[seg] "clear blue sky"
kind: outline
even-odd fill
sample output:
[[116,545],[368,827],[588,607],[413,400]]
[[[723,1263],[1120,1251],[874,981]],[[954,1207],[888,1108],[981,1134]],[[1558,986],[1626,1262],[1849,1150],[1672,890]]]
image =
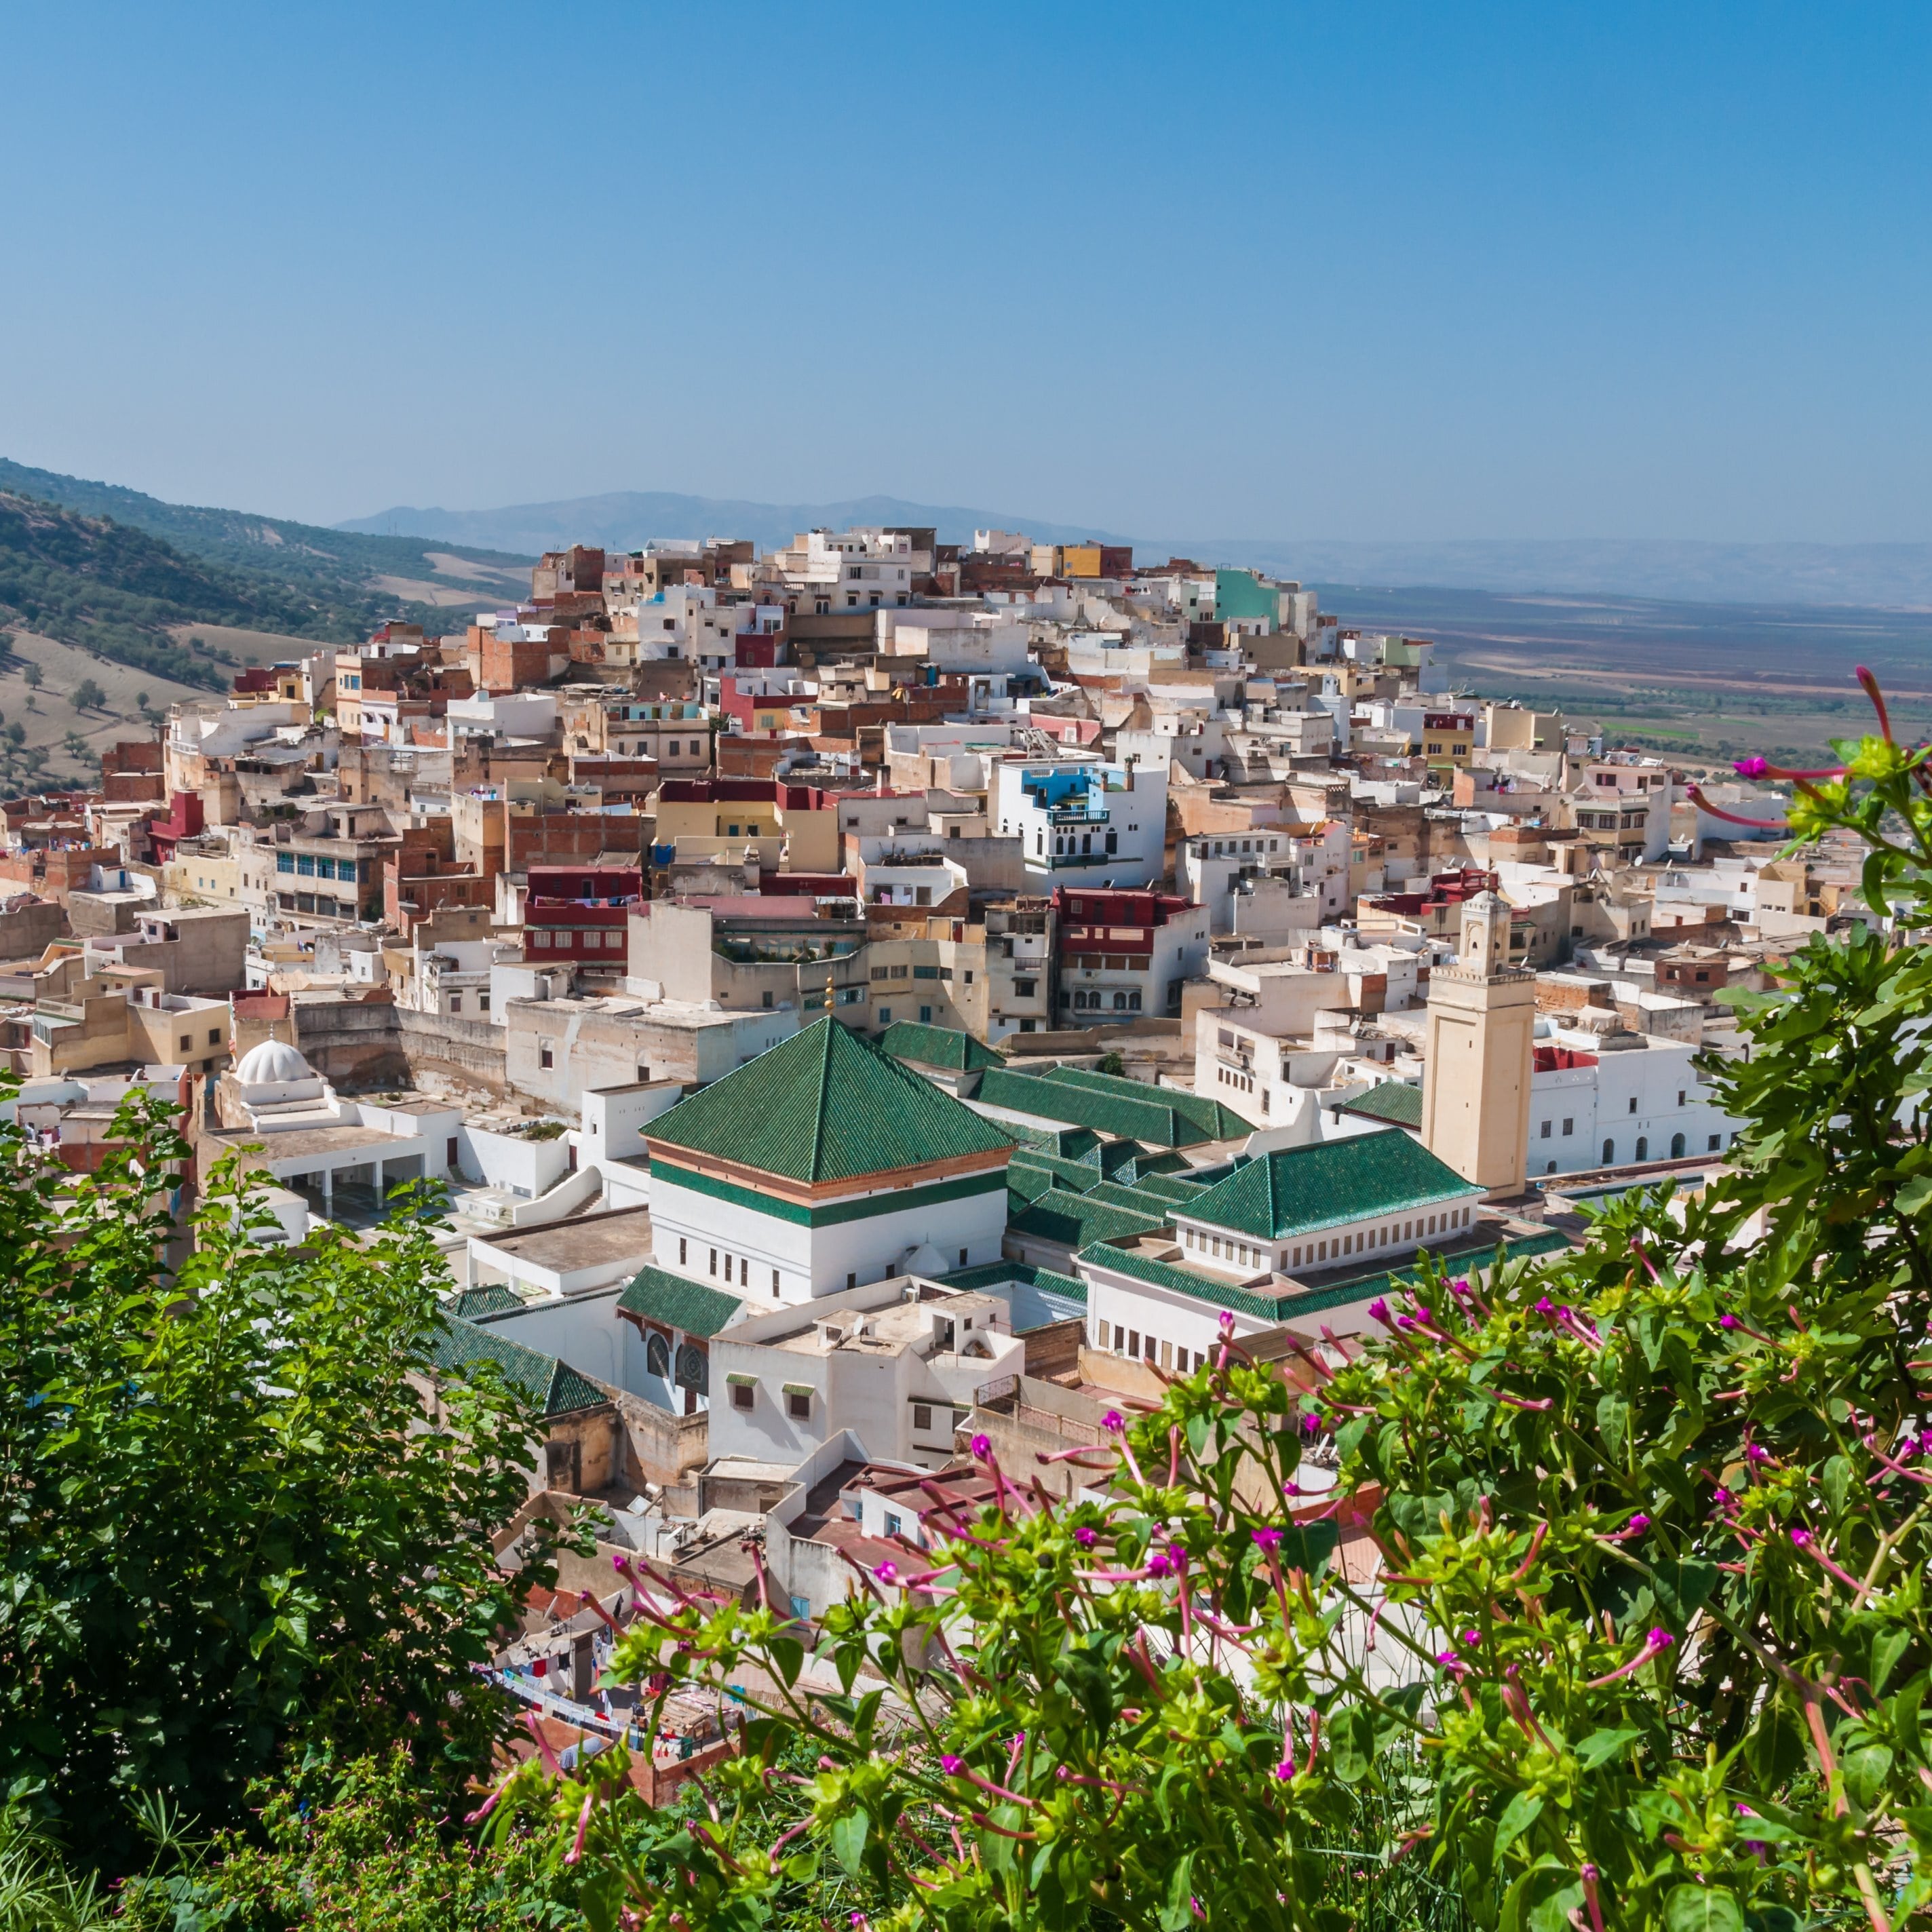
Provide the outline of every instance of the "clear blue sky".
[[1870,4],[1042,6],[268,5],[69,4],[0,14],[0,454],[195,500],[329,521],[404,502],[473,508],[628,488],[812,500],[878,491],[1154,534],[1364,538],[1641,536],[1859,540],[1932,538],[1932,8]]

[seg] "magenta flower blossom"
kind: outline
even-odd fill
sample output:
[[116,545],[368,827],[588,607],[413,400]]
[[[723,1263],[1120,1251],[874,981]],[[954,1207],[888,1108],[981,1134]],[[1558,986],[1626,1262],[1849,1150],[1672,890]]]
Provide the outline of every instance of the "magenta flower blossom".
[[1165,1554],[1156,1553],[1149,1558],[1145,1567],[1149,1576],[1157,1578],[1164,1578],[1172,1574],[1174,1567],[1170,1558]]
[[1452,1280],[1448,1285],[1451,1292],[1460,1298],[1466,1298],[1472,1293],[1470,1284],[1466,1276]]
[[1271,1550],[1279,1546],[1282,1539],[1282,1532],[1279,1528],[1267,1527],[1254,1529],[1251,1533],[1252,1542],[1264,1550]]
[[1234,1318],[1232,1310],[1224,1309],[1220,1313],[1217,1324],[1220,1334],[1224,1341],[1232,1337],[1234,1325]]
[[1790,1539],[1794,1546],[1801,1549],[1806,1547],[1814,1540],[1812,1532],[1799,1526],[1790,1530]]
[[1772,1460],[1769,1452],[1760,1444],[1754,1442],[1747,1445],[1746,1458],[1748,1462],[1753,1464],[1761,1464]]
[[1735,1330],[1740,1325],[1738,1318],[1733,1315],[1727,1312],[1719,1318],[1719,1326],[1727,1331]]
[[1598,1679],[1590,1681],[1585,1688],[1597,1689],[1630,1675],[1674,1645],[1676,1640],[1669,1631],[1659,1627],[1651,1629],[1642,1648],[1626,1664]]
[[1763,778],[1770,769],[1768,760],[1760,756],[1753,756],[1734,761],[1734,769],[1742,776],[1754,778]]
[[1720,1508],[1728,1506],[1732,1500],[1732,1492],[1726,1488],[1720,1486],[1714,1490],[1712,1499],[1714,1504]]
[[1108,1433],[1118,1433],[1123,1431],[1125,1426],[1124,1419],[1120,1412],[1116,1409],[1110,1408],[1105,1412],[1100,1420],[1102,1430]]
[[964,1759],[955,1754],[945,1754],[940,1760],[941,1768],[947,1775],[956,1777],[962,1774],[966,1768]]
[[1274,1768],[1272,1774],[1276,1780],[1285,1782],[1291,1780],[1296,1774],[1296,1768],[1292,1751]]
[[1540,1298],[1534,1305],[1536,1312],[1546,1317],[1554,1316],[1556,1312],[1556,1306],[1547,1296]]
[[989,1438],[982,1432],[973,1436],[969,1445],[971,1454],[976,1460],[984,1461],[991,1458],[992,1446]]
[[1310,1435],[1318,1433],[1323,1426],[1323,1419],[1318,1412],[1311,1411],[1303,1416],[1301,1427],[1304,1432]]
[[1385,1325],[1389,1324],[1391,1318],[1388,1305],[1385,1299],[1378,1297],[1368,1305],[1366,1311],[1371,1318]]
[[1097,1540],[1096,1532],[1090,1526],[1082,1526],[1074,1530],[1074,1538],[1077,1544],[1084,1548],[1091,1548]]
[[1651,1526],[1652,1519],[1645,1513],[1639,1512],[1634,1514],[1630,1520],[1628,1527],[1630,1531],[1640,1533],[1645,1532]]
[[875,1567],[873,1574],[880,1582],[890,1585],[896,1581],[898,1574],[896,1564],[889,1559],[880,1563]]
[[1461,1641],[1466,1647],[1475,1647],[1480,1643],[1480,1632],[1472,1627],[1462,1633]]

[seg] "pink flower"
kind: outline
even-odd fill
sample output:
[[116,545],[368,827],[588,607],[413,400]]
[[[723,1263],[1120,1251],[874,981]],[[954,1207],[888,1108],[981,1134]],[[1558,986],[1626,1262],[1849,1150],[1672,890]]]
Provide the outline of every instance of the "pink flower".
[[1754,1464],[1762,1464],[1772,1460],[1768,1451],[1754,1442],[1747,1445],[1746,1455],[1748,1462]]
[[1472,1628],[1465,1630],[1462,1635],[1461,1641],[1466,1647],[1474,1647],[1480,1643],[1480,1632]]
[[1096,1532],[1090,1526],[1082,1526],[1074,1531],[1074,1540],[1082,1548],[1091,1548],[1097,1540]]
[[1790,1540],[1793,1545],[1802,1549],[1810,1544],[1814,1540],[1812,1532],[1802,1527],[1794,1527],[1789,1532]]
[[1234,1318],[1232,1310],[1224,1309],[1220,1313],[1217,1324],[1221,1336],[1224,1341],[1232,1338],[1234,1327]]
[[1174,1565],[1169,1557],[1163,1554],[1157,1553],[1150,1557],[1145,1566],[1149,1576],[1158,1578],[1164,1578],[1173,1574]]
[[1652,1520],[1647,1514],[1639,1511],[1632,1516],[1628,1526],[1630,1531],[1640,1533],[1647,1530],[1651,1525]]
[[989,1438],[982,1432],[973,1436],[969,1445],[971,1454],[976,1460],[984,1461],[991,1459],[992,1447]]
[[1268,1527],[1258,1528],[1251,1532],[1252,1540],[1264,1550],[1271,1550],[1280,1546],[1283,1534],[1279,1528]]
[[889,1559],[880,1563],[875,1567],[873,1574],[880,1582],[890,1585],[896,1582],[898,1574],[896,1563]]
[[1720,1486],[1714,1490],[1712,1498],[1714,1505],[1720,1508],[1728,1506],[1732,1500],[1732,1492],[1724,1487]]
[[1764,777],[1769,769],[1768,761],[1762,757],[1754,756],[1734,761],[1734,769],[1742,776],[1754,778]]
[[1727,1331],[1736,1329],[1740,1325],[1738,1318],[1729,1312],[1719,1317],[1719,1326]]
[[1534,1305],[1536,1312],[1546,1317],[1552,1316],[1557,1312],[1556,1305],[1547,1296],[1540,1298]]
[[1120,1412],[1116,1409],[1110,1408],[1105,1412],[1100,1420],[1102,1430],[1108,1433],[1118,1433],[1123,1431],[1125,1426],[1124,1419]]
[[1673,1645],[1676,1640],[1670,1632],[1659,1627],[1651,1629],[1645,1644],[1637,1654],[1622,1666],[1586,1684],[1587,1688],[1597,1689],[1631,1674]]
[[1296,1769],[1292,1751],[1282,1759],[1274,1768],[1272,1774],[1277,1780],[1285,1782],[1291,1780],[1296,1774]]
[[1448,1285],[1451,1293],[1460,1298],[1468,1296],[1472,1292],[1467,1277],[1460,1277],[1450,1281]]
[[947,1775],[956,1777],[962,1774],[966,1768],[964,1759],[955,1754],[945,1754],[940,1759],[941,1768]]
[[1388,1304],[1385,1300],[1378,1297],[1368,1304],[1366,1312],[1372,1320],[1386,1325],[1391,1321]]
[[1303,1416],[1301,1426],[1304,1432],[1310,1435],[1318,1433],[1324,1425],[1323,1418],[1318,1412],[1311,1411]]

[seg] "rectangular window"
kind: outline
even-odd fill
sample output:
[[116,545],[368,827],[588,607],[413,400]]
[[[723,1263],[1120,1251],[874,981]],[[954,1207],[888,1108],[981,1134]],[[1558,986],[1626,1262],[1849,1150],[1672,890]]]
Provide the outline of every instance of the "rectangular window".
[[220,1029],[210,1029],[208,1036],[208,1042],[210,1046],[217,1046],[220,1045],[223,1037]]
[[540,1067],[545,1070],[550,1069],[554,1064],[554,1056],[553,1048],[548,1042],[539,1046],[539,1058]]
[[278,872],[286,874],[292,874],[296,867],[293,856],[290,853],[281,852],[276,854],[276,867]]
[[1128,1346],[1126,1352],[1130,1357],[1136,1356],[1139,1352],[1139,1343],[1140,1339],[1138,1331],[1130,1331],[1128,1335]]
[[735,1382],[731,1384],[731,1398],[733,1407],[741,1411],[750,1411],[754,1405],[754,1390],[749,1383]]
[[716,1277],[718,1270],[718,1251],[714,1246],[710,1251],[709,1273],[712,1276]]
[[915,1430],[920,1432],[930,1432],[932,1426],[932,1410],[929,1405],[915,1405],[914,1408],[913,1425]]
[[304,854],[296,855],[296,871],[299,875],[313,877],[316,872],[316,860],[314,855]]
[[678,1257],[679,1263],[681,1267],[686,1264],[687,1257],[687,1241],[686,1238],[680,1238],[678,1246]]
[[1545,1139],[1552,1136],[1552,1122],[1546,1120],[1540,1124],[1540,1137]]
[[1571,1136],[1574,1132],[1574,1118],[1565,1118],[1562,1123],[1562,1136],[1567,1137]]
[[460,994],[452,994],[449,1002],[449,1011],[452,1015],[459,1015],[462,1010],[462,999]]
[[811,1399],[808,1394],[798,1390],[788,1390],[787,1395],[788,1418],[795,1420],[806,1420],[809,1418],[811,1410]]

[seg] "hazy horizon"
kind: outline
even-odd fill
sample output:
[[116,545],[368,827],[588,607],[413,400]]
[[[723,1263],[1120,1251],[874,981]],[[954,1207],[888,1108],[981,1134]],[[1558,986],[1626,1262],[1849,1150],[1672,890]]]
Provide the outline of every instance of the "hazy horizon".
[[[1921,318],[1932,310],[1932,136],[1918,109],[1932,66],[1932,15],[1922,8],[1472,8],[1270,7],[848,9],[836,25],[779,8],[586,5],[556,23],[490,0],[456,17],[352,0],[322,14],[212,4],[166,15],[87,1],[9,16],[11,298],[0,310],[0,444],[21,463],[327,526],[403,504],[482,508],[652,488],[724,499],[995,503],[1112,531],[1322,532],[1309,542],[1634,541],[1912,542],[1932,534],[1932,389]],[[74,122],[75,47],[86,48],[86,136]]]

